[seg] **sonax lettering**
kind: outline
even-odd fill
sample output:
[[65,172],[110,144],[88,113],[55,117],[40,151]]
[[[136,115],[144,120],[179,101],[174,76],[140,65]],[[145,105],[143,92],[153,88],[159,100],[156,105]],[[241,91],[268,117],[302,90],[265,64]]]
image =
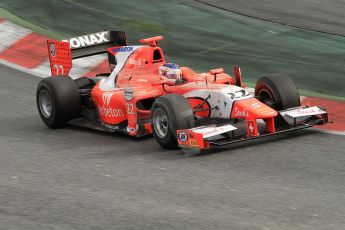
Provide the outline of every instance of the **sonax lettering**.
[[71,49],[72,48],[77,48],[84,47],[92,45],[99,44],[107,42],[109,42],[109,39],[105,36],[109,33],[106,31],[97,33],[94,34],[86,35],[74,38],[72,38],[69,40]]

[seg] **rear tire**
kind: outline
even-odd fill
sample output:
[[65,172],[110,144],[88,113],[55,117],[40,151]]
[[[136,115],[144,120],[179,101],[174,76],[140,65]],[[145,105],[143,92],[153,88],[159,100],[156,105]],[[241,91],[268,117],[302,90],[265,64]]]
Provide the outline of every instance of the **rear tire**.
[[66,126],[67,122],[75,118],[80,117],[80,96],[79,91],[73,79],[68,76],[57,76],[46,78],[40,81],[37,88],[36,99],[38,111],[40,116],[42,120],[48,127],[53,128],[60,128]]
[[255,96],[258,97],[264,103],[276,110],[282,110],[287,109],[292,107],[296,107],[301,105],[299,93],[293,81],[288,75],[278,73],[276,74],[272,74],[266,75],[262,77],[256,82],[255,91]]
[[152,107],[151,114],[151,120],[153,135],[158,143],[165,149],[178,149],[178,144],[176,134],[176,130],[183,129],[189,129],[195,127],[193,111],[188,102],[182,95],[170,94],[156,99]]

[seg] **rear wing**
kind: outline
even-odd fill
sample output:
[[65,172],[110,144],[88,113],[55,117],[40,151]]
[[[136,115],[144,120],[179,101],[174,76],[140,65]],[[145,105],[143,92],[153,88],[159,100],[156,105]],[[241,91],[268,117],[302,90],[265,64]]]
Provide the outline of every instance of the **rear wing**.
[[47,41],[50,65],[51,69],[52,76],[61,75],[68,75],[70,70],[72,67],[72,59],[75,59],[99,54],[103,53],[107,53],[107,49],[114,46],[127,46],[127,41],[125,32],[119,31],[102,31],[96,33],[75,37],[61,41],[57,40],[49,40]]

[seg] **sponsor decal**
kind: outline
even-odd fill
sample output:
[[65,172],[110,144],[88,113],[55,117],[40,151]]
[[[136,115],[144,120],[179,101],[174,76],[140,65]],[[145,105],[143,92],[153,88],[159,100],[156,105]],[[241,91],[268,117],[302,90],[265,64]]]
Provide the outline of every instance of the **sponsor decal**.
[[324,114],[327,112],[323,110],[322,110],[316,106],[312,106],[314,107],[303,108],[299,108],[294,110],[288,111],[286,113],[288,116],[293,117],[311,116],[314,115]]
[[126,100],[128,101],[132,100],[134,96],[134,92],[132,88],[125,88],[124,91],[124,95]]
[[231,97],[231,99],[240,98],[246,97],[250,95],[249,94],[245,89],[241,89],[241,90],[234,92],[226,93],[229,94]]
[[258,102],[256,102],[251,105],[254,109],[257,109],[261,107],[261,104]]
[[102,96],[103,104],[104,105],[109,106],[112,95],[113,97],[114,92],[105,92],[105,94],[104,92]]
[[129,52],[133,51],[133,47],[131,46],[125,46],[121,47],[117,47],[113,48],[113,50],[111,51],[116,52]]
[[242,111],[240,110],[236,107],[235,108],[235,116],[240,117],[248,117],[249,115],[247,108],[244,108]]
[[130,58],[129,60],[128,58],[128,63],[129,65],[133,65],[137,68],[143,68],[144,66],[147,62],[145,59],[140,58],[136,59],[134,58]]
[[199,144],[197,140],[192,139],[190,142],[190,146],[197,147],[199,146]]
[[196,128],[192,129],[193,132],[202,134],[203,136],[203,138],[208,138],[214,136],[219,135],[223,133],[229,132],[237,129],[237,128],[231,125],[223,125],[225,126],[214,127],[210,127],[205,126],[207,127]]
[[94,34],[86,35],[74,38],[71,38],[69,41],[71,49],[72,48],[79,48],[93,45],[100,44],[107,42],[109,42],[109,40],[106,36],[110,32],[104,31],[102,32],[96,33]]
[[263,108],[259,110],[261,113],[269,115],[273,115],[277,112],[275,111],[270,108]]
[[188,135],[186,131],[180,131],[178,135],[178,139],[182,142],[187,142],[188,139]]
[[250,134],[255,134],[254,130],[254,126],[252,121],[248,121],[248,129]]
[[113,108],[109,107],[111,99],[114,93],[115,92],[104,92],[102,96],[103,104],[103,106],[98,106],[98,108],[100,115],[110,117],[123,117],[124,115],[123,111],[121,109],[117,108]]
[[200,132],[203,136],[204,138],[207,137],[213,136],[215,134],[219,132],[223,132],[224,131],[223,128],[219,127],[218,128],[216,127],[209,127],[211,128],[207,128],[203,130]]
[[135,128],[133,127],[127,126],[127,131],[128,133],[132,133],[137,132],[139,128],[137,124]]
[[296,113],[299,114],[303,115],[304,114],[315,113],[319,112],[319,109],[316,107],[313,107],[309,108],[306,109],[304,108],[300,108],[296,110]]
[[113,117],[123,117],[124,115],[123,111],[121,109],[117,108],[113,108],[107,107],[107,108],[100,106],[98,108],[99,112],[102,116]]
[[114,130],[120,130],[120,126],[116,125],[112,125],[105,123],[103,123],[103,126],[108,129],[116,131]]
[[50,44],[50,50],[49,48],[51,56],[55,58],[56,54],[55,44]]

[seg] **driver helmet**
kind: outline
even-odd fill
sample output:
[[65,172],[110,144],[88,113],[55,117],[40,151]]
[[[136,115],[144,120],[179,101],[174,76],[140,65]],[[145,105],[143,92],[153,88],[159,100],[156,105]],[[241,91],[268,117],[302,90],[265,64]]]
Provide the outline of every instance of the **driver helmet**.
[[182,73],[180,68],[177,64],[171,63],[167,63],[159,67],[159,74],[162,79],[174,82],[178,81],[182,79]]

